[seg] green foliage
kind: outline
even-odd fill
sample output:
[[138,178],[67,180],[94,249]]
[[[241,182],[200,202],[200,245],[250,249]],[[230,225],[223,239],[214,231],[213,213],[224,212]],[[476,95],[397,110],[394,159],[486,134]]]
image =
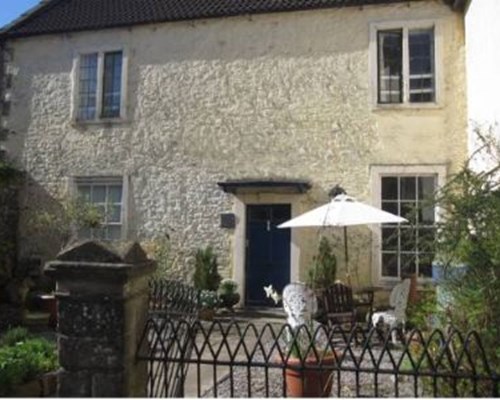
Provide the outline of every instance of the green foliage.
[[157,268],[155,275],[162,278],[171,278],[172,268],[173,270],[173,264],[171,243],[167,234],[159,239],[156,239],[153,245],[152,253],[153,257],[156,262]]
[[18,343],[23,342],[30,338],[30,335],[27,329],[23,327],[17,327],[11,329],[4,334],[0,339],[0,346],[13,346]]
[[21,177],[21,173],[15,168],[7,161],[0,158],[0,188],[5,187],[17,181],[17,179]]
[[318,254],[314,257],[312,267],[308,270],[307,285],[314,289],[319,289],[326,288],[335,283],[336,275],[337,263],[335,255],[333,253],[333,246],[326,237],[322,237],[318,249]]
[[64,247],[77,237],[77,233],[80,229],[87,228],[98,228],[104,220],[104,216],[99,208],[81,198],[62,198],[59,202],[59,208],[48,210],[44,209],[36,211],[35,215],[30,218],[29,223],[29,229],[35,234],[43,235],[45,238],[49,238],[54,242],[59,242],[61,248]]
[[218,272],[218,264],[217,257],[213,251],[212,247],[208,246],[207,248],[197,250],[195,257],[195,269],[193,279],[195,288],[200,290],[217,291],[218,288],[221,281],[221,277]]
[[218,298],[217,292],[209,290],[202,290],[200,293],[200,306],[203,308],[209,308],[211,309],[216,308],[219,304],[219,296]]
[[[438,225],[437,240],[436,245],[439,258],[445,267],[445,278],[442,286],[449,296],[445,312],[449,322],[461,331],[474,330],[478,332],[496,369],[500,371],[500,206],[500,195],[498,174],[500,166],[499,160],[490,171],[476,172],[467,165],[444,186],[438,195],[437,201],[443,212],[444,217]],[[456,265],[466,265],[465,274],[450,273]]]
[[14,386],[27,382],[46,372],[53,371],[58,368],[58,364],[55,344],[43,338],[30,338],[26,331],[21,329],[15,329],[6,333],[1,340],[3,345],[0,349],[0,396],[7,396],[11,394]]
[[425,331],[430,331],[433,327],[433,318],[437,318],[437,311],[436,294],[434,290],[426,290],[421,292],[420,292],[418,301],[414,303],[409,302],[406,310],[407,318],[408,328],[414,328]]
[[220,295],[231,295],[238,292],[237,291],[238,287],[238,283],[235,281],[231,279],[225,279],[221,281],[221,282],[218,290]]

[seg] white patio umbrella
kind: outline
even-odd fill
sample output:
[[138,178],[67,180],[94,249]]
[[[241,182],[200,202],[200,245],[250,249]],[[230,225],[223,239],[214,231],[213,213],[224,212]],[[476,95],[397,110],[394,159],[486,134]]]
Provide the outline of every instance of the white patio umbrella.
[[328,203],[303,214],[279,225],[278,228],[315,227],[322,227],[331,226],[344,228],[344,240],[346,267],[348,279],[350,279],[348,261],[347,226],[389,223],[396,223],[407,222],[406,219],[363,203],[357,201],[353,198],[344,194],[339,194]]

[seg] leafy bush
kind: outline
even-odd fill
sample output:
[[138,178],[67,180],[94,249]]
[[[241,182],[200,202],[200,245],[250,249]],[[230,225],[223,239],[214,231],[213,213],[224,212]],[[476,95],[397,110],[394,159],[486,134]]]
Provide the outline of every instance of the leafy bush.
[[15,386],[31,380],[44,373],[56,370],[58,368],[58,364],[55,344],[43,338],[30,338],[26,331],[22,329],[14,329],[6,333],[2,338],[2,344],[11,343],[0,347],[0,396],[9,396]]
[[217,291],[218,288],[221,281],[221,277],[218,272],[218,264],[217,257],[214,253],[212,247],[208,246],[207,248],[198,250],[195,257],[195,270],[193,278],[195,288],[200,290]]
[[18,342],[23,342],[30,338],[30,335],[27,329],[22,327],[17,327],[11,329],[4,334],[0,339],[0,346],[15,346]]
[[219,304],[219,299],[217,293],[214,291],[206,290],[202,290],[200,293],[200,306],[203,308],[208,308],[212,309],[216,308]]
[[437,312],[436,293],[432,290],[426,290],[420,293],[418,301],[414,303],[409,302],[407,308],[407,316],[408,328],[415,328],[421,330],[432,330],[434,322],[437,322],[433,319],[437,317]]
[[308,271],[307,284],[314,289],[320,289],[329,287],[335,283],[337,262],[334,254],[332,245],[326,237],[322,237],[318,249],[318,254],[314,257],[312,266]]
[[[477,173],[466,167],[444,188],[439,204],[446,210],[446,216],[438,231],[438,251],[448,273],[445,277],[443,286],[450,295],[450,306],[447,310],[447,316],[452,324],[463,331],[475,330],[480,333],[486,348],[490,348],[495,365],[500,368],[500,280],[500,208],[500,193],[497,182],[490,180],[488,174]],[[465,274],[450,274],[448,270],[456,265],[466,265]]]
[[231,279],[225,279],[221,281],[219,288],[219,294],[224,295],[230,295],[236,293],[238,288],[238,283],[235,281]]

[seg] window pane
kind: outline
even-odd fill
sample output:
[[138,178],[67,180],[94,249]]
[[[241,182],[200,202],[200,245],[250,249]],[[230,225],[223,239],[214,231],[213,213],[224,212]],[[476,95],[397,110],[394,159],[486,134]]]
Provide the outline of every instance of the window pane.
[[108,222],[121,222],[121,206],[110,206],[108,210],[107,221]]
[[432,206],[426,206],[422,207],[422,205],[419,209],[419,222],[420,224],[431,225],[435,222],[435,208]]
[[122,70],[122,52],[111,52],[105,54],[104,59],[103,95],[103,105],[102,116],[106,118],[114,118],[120,116],[121,88]]
[[434,247],[436,231],[434,227],[425,228],[419,227],[418,230],[418,245],[419,251],[428,252],[434,251]]
[[382,202],[382,210],[386,211],[395,215],[399,215],[398,207],[398,203],[396,202],[389,202],[386,201]]
[[109,186],[109,197],[108,201],[114,203],[121,203],[122,199],[122,186]]
[[97,52],[92,54],[88,54],[80,56],[79,83],[79,90],[78,95],[79,101],[77,118],[81,120],[93,120],[96,116],[96,104],[97,82],[97,72],[98,56]]
[[397,277],[398,275],[398,258],[396,253],[385,253],[385,251],[382,255],[382,275],[388,277]]
[[91,198],[91,190],[90,186],[86,186],[82,185],[83,186],[78,186],[78,192],[79,198],[86,202],[90,202]]
[[401,205],[401,215],[402,217],[407,219],[411,224],[416,224],[417,222],[417,212],[418,214],[417,206],[416,202],[402,202]]
[[382,177],[382,200],[396,200],[398,197],[398,178],[396,177]]
[[119,225],[109,225],[107,229],[107,239],[110,240],[120,240],[121,238],[121,226]]
[[412,274],[416,273],[416,258],[415,254],[401,254],[401,277],[408,277]]
[[106,201],[106,186],[102,185],[97,186],[97,185],[92,187],[92,202],[95,203],[105,203]]
[[434,95],[435,91],[434,86],[434,33],[433,29],[425,29],[423,30],[411,30],[408,37],[409,41],[410,73],[410,102],[429,102],[434,101]]
[[379,103],[402,103],[402,30],[395,30],[393,31],[378,31],[378,99]]
[[426,177],[419,177],[418,180],[418,198],[421,199],[432,199],[434,194],[435,188],[435,177],[433,176],[430,176]]
[[416,234],[414,229],[412,228],[401,228],[400,232],[401,238],[401,246],[400,250],[403,251],[410,251],[412,252],[416,251],[417,244],[416,241]]
[[415,200],[416,198],[416,178],[414,177],[402,177],[400,178],[401,186],[401,199],[404,200]]
[[398,249],[398,229],[393,227],[383,227],[382,230],[382,249],[384,250],[388,250],[397,251]]

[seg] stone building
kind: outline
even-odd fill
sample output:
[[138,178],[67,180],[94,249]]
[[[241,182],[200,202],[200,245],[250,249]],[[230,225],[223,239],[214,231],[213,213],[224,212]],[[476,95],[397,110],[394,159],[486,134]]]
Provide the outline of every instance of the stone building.
[[[246,305],[262,302],[262,285],[303,279],[317,248],[319,230],[277,230],[276,224],[328,201],[328,193],[337,183],[357,199],[403,215],[445,181],[467,157],[467,129],[464,20],[459,1],[429,0],[299,0],[291,2],[264,0],[152,0],[115,2],[110,0],[51,0],[43,3],[5,29],[2,36],[13,57],[7,68],[12,85],[6,94],[9,105],[5,123],[18,133],[7,142],[8,151],[30,178],[23,190],[19,251],[23,256],[48,254],[48,239],[30,233],[27,215],[44,207],[57,207],[61,196],[78,194],[106,209],[107,221],[102,229],[88,229],[79,235],[114,240],[133,239],[148,240],[168,233],[175,248],[182,248],[187,257],[191,250],[210,244],[218,251],[224,275],[238,280]],[[395,227],[351,229],[349,235],[356,284],[392,285],[407,273],[415,272],[424,279],[429,276],[433,255],[419,246],[419,235],[431,234],[438,210],[431,208],[420,214],[412,231]],[[343,275],[342,254],[339,250],[339,277]]]

